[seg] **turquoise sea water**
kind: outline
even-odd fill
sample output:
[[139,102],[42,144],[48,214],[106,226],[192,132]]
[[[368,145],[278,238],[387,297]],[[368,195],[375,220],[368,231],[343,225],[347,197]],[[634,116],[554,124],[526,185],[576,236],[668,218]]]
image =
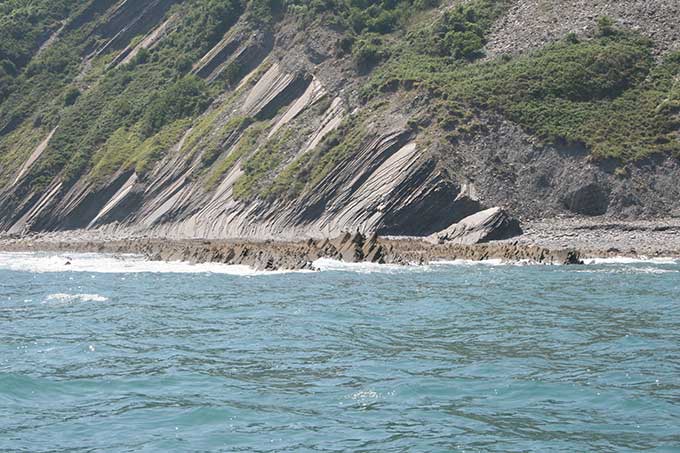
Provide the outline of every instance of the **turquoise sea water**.
[[383,451],[387,452],[476,451],[531,452],[638,451],[680,451],[680,264],[671,261],[597,264],[581,267],[453,264],[408,268],[322,263],[324,272],[259,275],[242,268],[140,262],[127,256],[122,260],[92,255],[71,256],[72,266],[64,266],[65,257],[30,254],[0,254],[0,451]]

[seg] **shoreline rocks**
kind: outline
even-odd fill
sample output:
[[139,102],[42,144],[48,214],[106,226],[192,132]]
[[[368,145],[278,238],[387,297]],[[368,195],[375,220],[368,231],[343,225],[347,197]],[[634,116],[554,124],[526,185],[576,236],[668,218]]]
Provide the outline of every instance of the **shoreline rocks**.
[[507,212],[498,207],[495,207],[478,212],[465,218],[443,230],[426,237],[425,240],[434,244],[451,243],[469,245],[483,243],[495,240],[499,240],[506,239],[518,236],[522,234],[522,230],[518,221],[510,216]]
[[[510,262],[527,262],[549,264],[577,264],[588,258],[626,257],[680,257],[680,219],[667,219],[655,221],[616,223],[593,219],[558,218],[524,223],[522,236],[476,244],[466,244],[453,241],[434,241],[419,237],[383,237],[346,232],[334,238],[293,241],[270,241],[180,239],[140,236],[118,237],[101,230],[83,230],[65,231],[26,236],[0,235],[0,251],[92,252],[116,254],[125,253],[140,254],[152,260],[204,263],[209,262],[247,265],[260,270],[314,270],[314,261],[320,258],[327,258],[350,262],[366,262],[384,264],[424,264],[437,261],[462,260],[480,261],[494,259]],[[482,221],[473,223],[482,229],[486,223]],[[495,214],[484,216],[488,219],[494,218]]]
[[470,245],[462,244],[432,244],[416,239],[386,239],[374,235],[367,237],[358,232],[353,234],[346,233],[334,239],[310,240],[299,242],[248,242],[195,240],[135,239],[107,241],[48,241],[37,239],[0,240],[0,251],[32,251],[123,254],[127,253],[140,254],[153,261],[183,261],[195,263],[212,262],[216,263],[246,265],[258,270],[314,270],[314,261],[321,258],[329,258],[351,263],[364,262],[383,264],[425,264],[433,261],[456,260],[462,259],[480,261],[492,259],[501,259],[505,261],[526,261],[545,264],[581,264],[581,254],[575,250],[552,250],[536,246],[522,246],[515,243],[494,243]]

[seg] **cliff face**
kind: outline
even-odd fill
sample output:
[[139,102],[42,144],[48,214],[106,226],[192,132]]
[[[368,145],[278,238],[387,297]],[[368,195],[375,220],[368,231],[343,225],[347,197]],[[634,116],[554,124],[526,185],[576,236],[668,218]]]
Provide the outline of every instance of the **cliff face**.
[[[677,12],[663,2],[622,2],[597,4],[589,1],[554,28],[544,25],[556,19],[554,9],[524,2],[448,2],[406,14],[389,30],[380,33],[333,21],[335,12],[310,13],[306,2],[268,5],[266,19],[253,3],[165,0],[144,2],[95,0],[66,7],[31,45],[27,64],[14,64],[13,74],[0,107],[0,230],[11,233],[82,228],[178,237],[291,239],[333,236],[346,229],[397,235],[428,235],[485,208],[501,205],[522,218],[540,218],[563,214],[650,217],[680,213],[678,118],[680,95],[678,43]],[[583,97],[568,87],[581,84],[580,63],[525,77],[516,73],[573,58],[587,66]],[[418,47],[429,41],[449,46],[433,54]],[[521,87],[539,80],[543,86],[507,94],[504,87]],[[497,85],[485,85],[491,74],[500,74]],[[588,87],[590,78],[605,86]],[[566,74],[562,80],[551,79],[553,73]],[[553,88],[562,82],[569,84],[558,92]],[[641,39],[648,31],[653,42]]]

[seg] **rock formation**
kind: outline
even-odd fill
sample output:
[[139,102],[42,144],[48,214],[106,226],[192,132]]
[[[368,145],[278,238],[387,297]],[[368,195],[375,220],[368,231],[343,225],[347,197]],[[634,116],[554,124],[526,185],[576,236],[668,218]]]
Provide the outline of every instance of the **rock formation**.
[[498,260],[509,262],[521,261],[540,264],[582,264],[580,252],[572,249],[549,249],[533,245],[526,246],[511,242],[500,242],[470,245],[447,243],[434,245],[419,239],[389,239],[374,235],[367,237],[358,232],[352,233],[346,232],[332,239],[297,241],[259,241],[255,242],[219,240],[174,240],[139,238],[120,240],[98,240],[80,239],[60,240],[52,238],[10,238],[0,239],[0,250],[19,251],[38,250],[56,252],[92,252],[118,254],[125,253],[141,254],[151,260],[178,261],[197,263],[211,262],[236,265],[247,265],[259,270],[315,270],[314,261],[320,258],[328,258],[350,263],[367,263],[407,265],[454,260],[471,260],[475,261]]
[[[15,66],[17,75],[8,99],[0,104],[0,231],[15,234],[90,228],[118,237],[146,235],[150,237],[297,241],[338,237],[347,230],[368,235],[362,242],[356,234],[340,244],[328,242],[345,260],[386,260],[387,250],[369,235],[429,236],[432,242],[468,245],[509,237],[522,232],[510,215],[525,219],[572,215],[652,219],[680,209],[680,162],[671,151],[678,139],[670,124],[652,145],[654,153],[640,160],[595,159],[586,143],[555,127],[540,133],[522,122],[524,117],[548,117],[547,109],[524,116],[492,99],[468,99],[473,89],[448,94],[430,84],[440,80],[438,65],[417,61],[399,78],[386,71],[400,63],[391,42],[417,46],[406,29],[394,29],[383,39],[332,19],[334,10],[305,26],[300,14],[314,2],[301,2],[289,11],[271,11],[270,17],[254,17],[256,2],[234,2],[232,10],[209,10],[217,3],[204,0],[92,0],[77,3],[59,20],[50,17],[25,61]],[[461,61],[445,68],[452,76],[461,68],[483,68],[491,59],[499,65],[573,34],[567,44],[575,46],[597,40],[598,16],[611,15],[613,26],[654,38],[646,63],[648,72],[617,82],[599,99],[603,105],[639,88],[679,45],[673,2],[628,0],[621,2],[497,2],[472,2],[494,20],[474,25],[481,47],[468,58],[430,54],[441,64],[457,58]],[[187,112],[168,120],[153,117],[150,107],[172,93],[158,117],[173,111],[178,80],[191,82]],[[459,2],[446,1],[426,12],[413,27],[428,31],[458,7]],[[664,97],[653,108],[669,118],[678,115],[677,82],[658,85]],[[565,103],[573,93],[545,93],[549,86],[521,94],[527,107],[546,97]],[[606,59],[633,67],[606,71],[606,77],[635,72],[638,53]],[[357,59],[367,41],[374,71],[368,74],[357,70]],[[557,12],[563,11],[567,20],[552,30]],[[604,129],[593,132],[597,139],[616,135]],[[206,104],[198,101],[197,86],[205,91]],[[581,85],[569,78],[566,88]],[[202,33],[220,19],[220,26]],[[626,41],[618,50],[633,46]]]
[[443,230],[428,236],[426,240],[432,243],[437,244],[449,243],[454,244],[469,245],[482,243],[491,241],[511,238],[523,234],[518,220],[511,218],[502,208],[494,207],[477,213],[467,217]]

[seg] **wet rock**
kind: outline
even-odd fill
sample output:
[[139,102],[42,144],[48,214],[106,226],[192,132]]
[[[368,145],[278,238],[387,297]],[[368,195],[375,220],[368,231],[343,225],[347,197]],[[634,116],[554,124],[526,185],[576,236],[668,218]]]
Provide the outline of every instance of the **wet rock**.
[[430,243],[437,244],[447,243],[471,245],[497,240],[506,239],[522,234],[522,230],[518,221],[510,216],[501,208],[495,207],[477,213],[467,217],[444,230],[429,236],[425,239]]

